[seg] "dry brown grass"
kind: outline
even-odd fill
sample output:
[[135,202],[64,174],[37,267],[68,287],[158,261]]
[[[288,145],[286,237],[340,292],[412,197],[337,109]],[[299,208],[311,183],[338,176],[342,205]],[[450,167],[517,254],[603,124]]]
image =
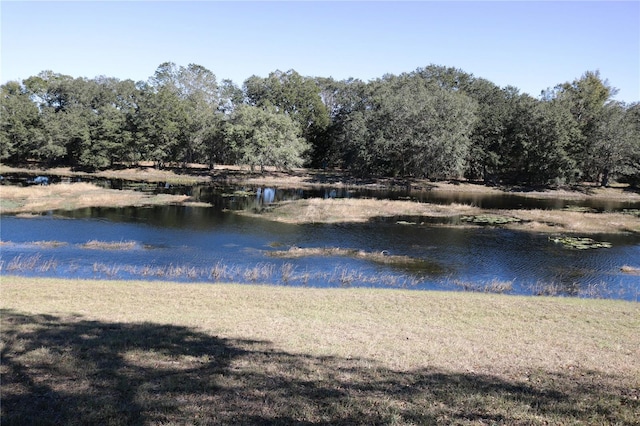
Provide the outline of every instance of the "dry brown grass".
[[138,244],[134,241],[121,241],[111,242],[92,240],[85,243],[80,246],[85,249],[104,250],[131,250],[137,247]]
[[[378,218],[403,217],[425,218],[440,218],[489,214],[521,219],[524,222],[505,225],[513,229],[540,232],[587,233],[606,233],[629,232],[640,233],[640,218],[622,213],[586,213],[569,211],[536,209],[524,210],[492,211],[462,204],[440,205],[407,201],[364,199],[316,199],[301,200],[282,202],[258,213],[242,212],[240,214],[256,216],[286,223],[322,223],[365,222],[374,220]],[[459,226],[469,226],[467,223]]]
[[[461,204],[441,205],[392,200],[358,199],[325,199],[313,198],[279,203],[272,208],[256,214],[258,216],[287,223],[329,223],[352,222],[366,222],[376,218],[400,216],[449,217],[466,214],[470,215],[479,214],[481,210],[475,207]],[[241,214],[254,215],[256,213],[244,212]]]
[[618,184],[607,187],[602,187],[591,184],[583,184],[570,189],[553,189],[534,191],[522,191],[514,192],[518,195],[533,198],[542,198],[575,200],[598,199],[629,201],[640,201],[640,193],[629,190],[628,185],[624,184]]
[[266,424],[634,424],[640,411],[640,333],[640,304],[619,301],[560,298],[533,298],[477,294],[359,289],[310,289],[233,285],[193,285],[162,283],[79,281],[4,277],[2,281],[2,324],[3,424],[133,424]]
[[189,201],[189,197],[181,195],[170,195],[166,194],[152,195],[141,192],[126,190],[114,190],[102,188],[88,183],[74,183],[70,184],[59,184],[44,186],[31,186],[27,187],[11,186],[0,186],[0,213],[17,213],[38,212],[61,209],[70,210],[88,207],[115,207],[153,205],[176,204]]
[[295,258],[319,256],[344,257],[348,257],[358,259],[365,259],[376,263],[385,264],[394,264],[407,265],[423,263],[424,260],[402,255],[392,255],[385,252],[367,252],[363,250],[342,248],[338,247],[321,247],[323,248],[312,247],[306,248],[292,247],[286,250],[267,251],[266,254],[269,256],[283,258]]
[[502,212],[529,222],[521,225],[511,225],[511,228],[529,230],[539,232],[591,233],[610,233],[627,232],[640,233],[640,218],[630,215],[619,213],[585,213],[569,211],[532,209],[533,210],[511,210],[507,212]]
[[110,179],[119,179],[142,182],[167,182],[171,184],[175,184],[194,185],[200,183],[205,183],[211,180],[203,171],[201,166],[191,165],[190,170],[192,174],[187,173],[181,174],[168,169],[164,170],[153,168],[151,163],[147,163],[140,167],[132,167],[115,170],[108,170],[91,173],[78,171],[74,171],[67,167],[46,168],[48,169],[36,167],[27,169],[25,168],[18,168],[0,164],[0,174],[16,173],[21,174],[67,177],[101,178]]
[[627,265],[624,265],[620,268],[622,272],[629,274],[636,275],[640,275],[640,267],[636,267]]

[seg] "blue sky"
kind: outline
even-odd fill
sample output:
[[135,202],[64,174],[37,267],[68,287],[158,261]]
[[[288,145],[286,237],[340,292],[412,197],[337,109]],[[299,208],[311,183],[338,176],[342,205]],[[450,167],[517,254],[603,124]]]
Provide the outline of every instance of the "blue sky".
[[598,70],[619,92],[616,99],[628,102],[640,101],[640,1],[537,1],[469,1],[375,2],[353,1],[225,2],[209,1],[187,2],[150,1],[108,2],[20,2],[3,0],[0,4],[1,22],[1,82],[24,79],[45,70],[81,77],[109,76],[123,79],[146,80],[162,62],[171,61],[179,65],[199,64],[213,71],[219,80],[229,78],[239,85],[251,75],[266,76],[270,71],[294,69],[303,75],[370,80],[388,73],[399,74],[432,64],[456,67],[502,86],[512,85],[536,97],[541,90],[579,77],[587,70]]

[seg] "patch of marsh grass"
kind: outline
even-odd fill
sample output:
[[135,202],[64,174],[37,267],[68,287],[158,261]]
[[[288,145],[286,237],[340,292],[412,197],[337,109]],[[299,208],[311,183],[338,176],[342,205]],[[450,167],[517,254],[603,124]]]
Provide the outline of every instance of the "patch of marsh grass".
[[515,217],[522,219],[524,223],[520,225],[511,225],[519,227],[517,229],[527,230],[539,232],[557,232],[590,234],[605,233],[627,233],[629,232],[640,233],[640,218],[630,215],[619,213],[584,213],[571,211],[555,210],[529,209],[531,210],[511,210],[503,212]]
[[41,262],[41,254],[34,254],[36,255],[27,256],[19,255],[13,258],[7,265],[7,271],[23,271],[34,270]]
[[328,199],[313,198],[281,202],[259,212],[239,211],[235,213],[246,215],[256,216],[272,220],[288,223],[349,223],[366,222],[378,218],[414,216],[427,217],[451,217],[463,214],[473,214],[481,212],[477,207],[461,204],[439,205],[396,200],[382,200],[362,198],[358,199],[347,198],[343,199]]
[[628,265],[624,265],[619,269],[623,272],[629,274],[636,275],[640,275],[640,267],[636,267]]
[[102,250],[131,250],[137,248],[138,246],[137,242],[133,241],[122,241],[110,242],[94,240],[91,240],[81,245],[81,247],[85,249]]
[[[305,223],[359,223],[394,217],[419,217],[424,220],[463,217],[459,225],[450,224],[447,226],[466,226],[470,223],[497,224],[524,231],[544,232],[591,233],[625,233],[629,232],[640,233],[640,221],[638,217],[630,214],[614,213],[587,213],[572,211],[532,209],[528,210],[484,210],[477,207],[463,204],[438,205],[434,204],[395,200],[357,199],[324,199],[315,198],[280,202],[258,212],[237,211],[236,214],[248,215],[286,223],[300,224]],[[410,222],[399,220],[400,224]]]
[[455,287],[468,292],[477,292],[499,294],[510,293],[513,289],[513,280],[503,280],[493,279],[487,283],[463,281],[461,280],[454,280],[450,283]]
[[282,258],[295,258],[321,256],[324,257],[345,257],[368,260],[376,263],[385,264],[401,264],[406,265],[423,263],[423,259],[418,259],[403,255],[390,255],[387,251],[373,252],[369,252],[357,249],[350,249],[335,247],[330,247],[318,248],[314,247],[304,248],[294,246],[286,250],[265,251],[268,256]]
[[636,288],[626,288],[622,287],[615,289],[605,282],[593,282],[582,285],[575,283],[544,282],[540,281],[527,286],[527,291],[534,296],[547,296],[551,297],[566,296],[581,298],[598,299],[624,298],[637,301],[640,294],[640,289]]
[[155,195],[138,191],[106,189],[89,183],[56,184],[45,186],[31,186],[27,187],[9,186],[3,186],[2,191],[3,203],[0,204],[0,213],[18,214],[43,212],[53,210],[71,210],[88,207],[113,207],[178,204],[188,202],[190,198],[184,195],[159,194]]

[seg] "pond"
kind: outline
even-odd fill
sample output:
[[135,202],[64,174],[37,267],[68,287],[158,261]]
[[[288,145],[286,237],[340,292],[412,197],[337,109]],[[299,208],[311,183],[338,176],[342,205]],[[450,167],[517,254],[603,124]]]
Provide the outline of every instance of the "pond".
[[[640,266],[640,235],[609,235],[593,237],[611,243],[611,248],[575,250],[554,242],[545,234],[525,233],[493,227],[458,228],[435,226],[412,226],[391,221],[349,225],[287,225],[239,215],[228,209],[230,205],[240,208],[249,208],[264,200],[265,192],[261,191],[261,199],[240,192],[222,193],[199,189],[203,198],[213,203],[213,207],[170,206],[146,208],[93,208],[67,212],[54,212],[29,218],[2,216],[1,273],[15,275],[114,279],[168,280],[186,282],[231,282],[323,287],[363,286],[367,287],[483,291],[531,295],[535,294],[617,298],[637,301],[640,295],[640,277],[621,272],[623,265]],[[291,248],[319,250],[304,256],[289,256]],[[279,190],[267,196],[277,200],[290,194]],[[354,249],[341,252],[326,250],[331,248]]]
[[[399,200],[409,200],[423,203],[446,204],[456,203],[472,205],[484,209],[550,209],[583,208],[598,212],[611,211],[621,211],[627,209],[640,209],[640,202],[591,198],[587,199],[569,199],[537,197],[526,196],[526,192],[499,193],[495,194],[466,192],[441,191],[410,187],[388,189],[384,188],[360,186],[348,186],[332,187],[311,185],[304,188],[268,188],[257,185],[234,186],[221,184],[183,185],[172,185],[162,182],[152,183],[89,177],[74,177],[75,181],[90,182],[102,187],[113,189],[127,189],[155,193],[182,194],[191,196],[194,201],[210,203],[216,208],[231,209],[245,209],[254,207],[256,201],[264,201],[264,190],[273,190],[273,198],[269,201],[280,201],[310,198],[369,198]],[[2,179],[3,184],[21,185],[34,184],[34,176],[23,174],[5,174]],[[54,176],[44,176],[52,183],[59,183],[62,178]]]
[[[596,212],[613,211],[621,211],[627,209],[640,209],[640,202],[600,199],[577,199],[573,200],[529,197],[519,193],[506,193],[494,194],[463,192],[453,192],[418,189],[388,189],[353,187],[344,187],[336,188],[311,186],[303,189],[277,189],[271,201],[281,201],[314,198],[366,198],[400,200],[408,200],[416,202],[448,205],[454,203],[470,205],[485,209],[551,209],[556,210],[568,208],[585,208]],[[214,205],[232,209],[243,209],[255,207],[255,201],[262,201],[259,196],[264,197],[263,191],[272,189],[258,186],[226,187],[207,185],[201,185],[190,187],[165,187],[162,185],[154,191],[190,195],[194,200],[210,203]]]

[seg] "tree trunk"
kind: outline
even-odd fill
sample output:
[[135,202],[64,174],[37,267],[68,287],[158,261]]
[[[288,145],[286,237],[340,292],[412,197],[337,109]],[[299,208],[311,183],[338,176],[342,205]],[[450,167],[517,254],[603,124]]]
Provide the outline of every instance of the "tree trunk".
[[607,168],[605,168],[602,173],[602,177],[601,184],[602,187],[607,187],[609,184],[609,169]]

